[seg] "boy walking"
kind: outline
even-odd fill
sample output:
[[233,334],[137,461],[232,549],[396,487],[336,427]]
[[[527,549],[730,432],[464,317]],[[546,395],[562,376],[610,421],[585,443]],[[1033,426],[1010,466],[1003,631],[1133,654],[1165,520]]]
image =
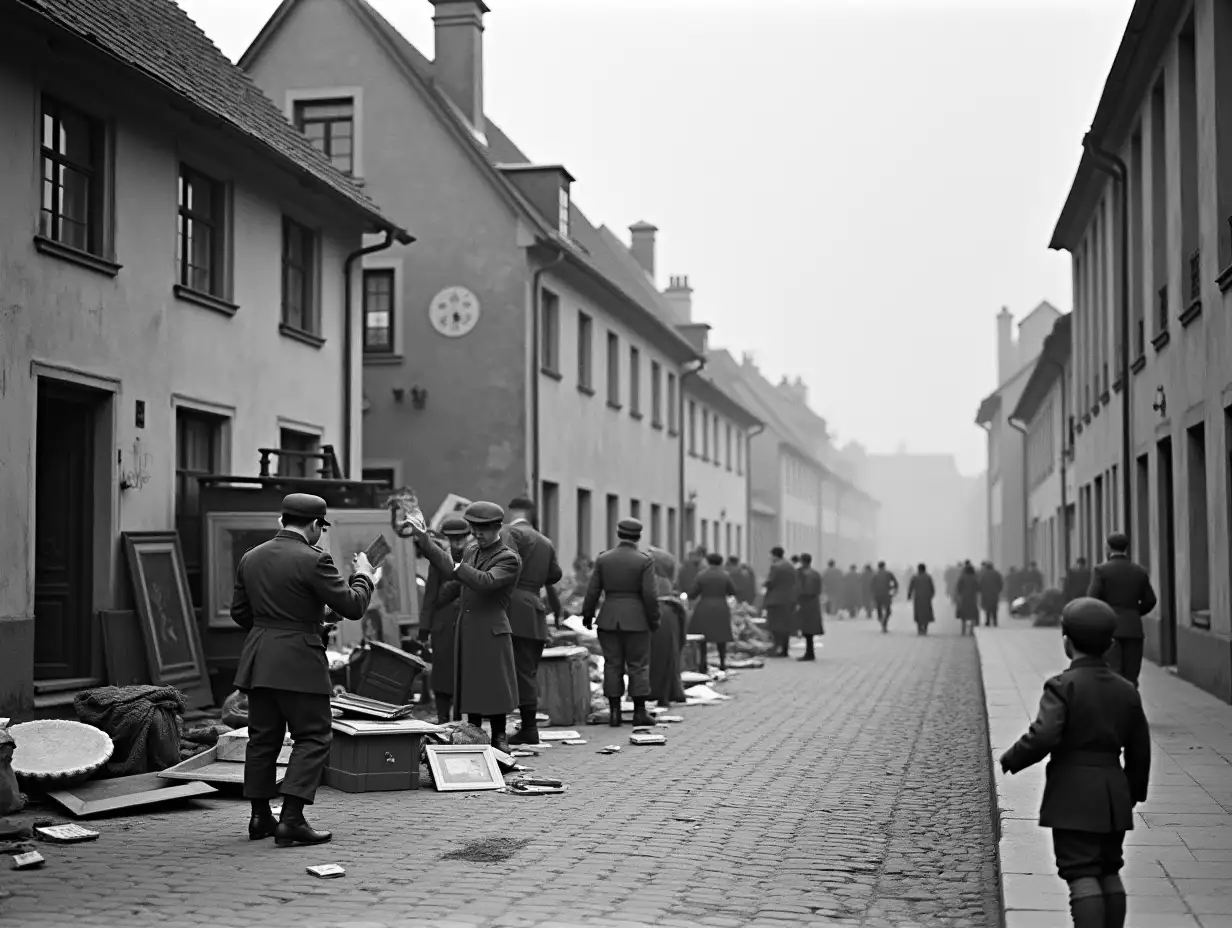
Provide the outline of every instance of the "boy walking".
[[1059,876],[1069,884],[1071,917],[1075,928],[1123,928],[1127,912],[1126,892],[1119,875],[1123,865],[1124,833],[1132,828],[1133,805],[1146,801],[1151,749],[1149,730],[1137,689],[1108,666],[1104,656],[1112,645],[1118,617],[1106,603],[1090,598],[1077,598],[1065,606],[1062,615],[1063,642],[1071,667],[1046,682],[1038,716],[1025,735],[1000,758],[1002,771],[1014,774],[1050,756],[1039,822],[1042,827],[1052,829],[1054,850]]

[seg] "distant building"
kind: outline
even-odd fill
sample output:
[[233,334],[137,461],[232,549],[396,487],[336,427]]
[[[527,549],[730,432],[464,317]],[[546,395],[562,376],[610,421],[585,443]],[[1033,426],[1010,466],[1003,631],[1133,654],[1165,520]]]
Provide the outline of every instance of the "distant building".
[[1003,573],[1011,567],[1023,568],[1029,560],[1030,541],[1028,537],[1025,435],[1010,422],[1010,416],[1022,393],[1046,338],[1061,313],[1045,300],[1032,310],[1018,325],[1017,338],[1014,333],[1013,316],[1006,307],[997,315],[997,389],[981,402],[975,422],[988,433],[987,478],[988,545],[987,556]]
[[[366,233],[378,233],[377,242],[408,238],[354,183],[311,146],[219,51],[172,0],[43,0],[4,5],[0,35],[0,204],[0,550],[0,715],[71,706],[75,692],[106,682],[99,612],[133,608],[121,533],[179,530],[194,604],[203,608],[197,476],[212,474],[258,475],[260,447],[319,453],[331,445],[341,471],[359,467],[361,443],[359,329],[360,276],[348,271]],[[280,460],[284,473],[314,477],[313,460]]]
[[[1228,384],[1232,367],[1232,34],[1232,5],[1223,0],[1165,3],[1137,0],[1091,123],[1085,150],[1053,233],[1050,247],[1070,252],[1074,294],[1073,375],[1067,386],[1075,436],[1073,469],[1077,488],[1078,552],[1098,559],[1108,530],[1125,529],[1131,540],[1131,557],[1150,567],[1160,604],[1147,621],[1146,655],[1226,700],[1232,700],[1232,402]],[[1100,167],[1112,166],[1099,150],[1117,156],[1128,175],[1124,187]],[[1128,455],[1123,450],[1122,403],[1130,403]],[[1129,352],[1128,371],[1122,370],[1122,347]]]
[[682,375],[703,358],[676,327],[663,319],[610,255],[611,246],[571,200],[573,177],[560,165],[532,162],[489,117],[484,108],[483,36],[486,5],[478,0],[435,0],[435,61],[429,61],[363,0],[285,0],[241,59],[242,67],[331,158],[422,231],[422,242],[364,261],[365,476],[413,486],[429,512],[450,492],[504,502],[526,491],[538,498],[542,528],[554,539],[564,563],[614,545],[617,521],[636,514],[648,525],[646,541],[677,548],[681,512],[679,403]]
[[1009,417],[1010,424],[1026,427],[1026,459],[1028,560],[1036,561],[1048,586],[1060,588],[1067,569],[1076,559],[1074,474],[1071,466],[1072,444],[1067,388],[1072,374],[1072,313],[1057,320]]

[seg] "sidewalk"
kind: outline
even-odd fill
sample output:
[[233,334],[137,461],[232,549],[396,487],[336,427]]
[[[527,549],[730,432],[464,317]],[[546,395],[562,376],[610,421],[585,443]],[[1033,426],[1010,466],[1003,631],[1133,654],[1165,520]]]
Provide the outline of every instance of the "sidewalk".
[[[1128,928],[1232,928],[1232,708],[1148,661],[1142,669],[1141,688],[1154,743],[1149,800],[1135,811],[1135,828],[1127,835],[1124,878],[1130,895]],[[1035,629],[1013,619],[1001,627],[977,631],[1001,824],[999,848],[1006,928],[1057,928],[1069,923],[1067,887],[1056,875],[1049,834],[1035,824],[1045,775],[1043,763],[1012,777],[1001,774],[996,758],[1024,732],[1037,711],[1043,682],[1066,666],[1059,629]]]

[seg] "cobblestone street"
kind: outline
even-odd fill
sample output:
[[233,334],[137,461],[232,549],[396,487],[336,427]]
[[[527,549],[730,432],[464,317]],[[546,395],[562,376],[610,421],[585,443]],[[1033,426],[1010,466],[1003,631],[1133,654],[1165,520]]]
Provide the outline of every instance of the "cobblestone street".
[[[246,839],[247,806],[237,800],[206,800],[193,809],[148,816],[97,820],[102,839],[85,845],[43,847],[44,869],[0,876],[11,897],[0,902],[0,922],[24,926],[272,926],[374,928],[397,925],[518,926],[826,926],[990,928],[999,923],[995,853],[988,803],[988,751],[974,638],[959,638],[954,621],[943,616],[931,637],[919,640],[901,603],[886,637],[871,620],[830,622],[818,664],[768,660],[766,669],[744,671],[721,689],[735,698],[723,705],[685,708],[686,723],[668,729],[668,746],[634,748],[606,727],[583,728],[586,746],[554,746],[533,762],[539,772],[564,778],[571,786],[564,796],[521,797],[499,794],[384,793],[352,795],[322,789],[309,820],[336,833],[332,845],[282,850]],[[442,859],[472,841],[496,836],[528,842],[501,863]],[[342,880],[316,880],[303,868],[329,862],[346,867]],[[607,743],[625,744],[618,756],[596,754]]]

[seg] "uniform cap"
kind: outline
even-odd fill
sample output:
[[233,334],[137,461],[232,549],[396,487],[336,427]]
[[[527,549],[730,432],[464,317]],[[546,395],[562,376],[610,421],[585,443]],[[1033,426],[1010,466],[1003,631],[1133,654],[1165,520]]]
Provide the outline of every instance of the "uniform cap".
[[1117,623],[1117,617],[1112,608],[1103,601],[1088,597],[1081,597],[1071,601],[1062,611],[1062,629],[1064,633],[1078,649],[1088,654],[1098,655],[1104,653],[1111,647]]
[[474,526],[485,526],[502,523],[504,519],[504,510],[497,504],[485,501],[478,501],[469,505],[464,512],[465,521]]
[[292,493],[283,498],[281,515],[304,519],[319,519],[324,527],[331,524],[325,519],[327,512],[327,502],[322,498],[314,495],[302,493]]
[[643,524],[637,519],[629,518],[618,521],[617,532],[618,537],[633,539],[639,539],[643,531]]
[[440,530],[441,534],[447,537],[457,537],[470,534],[471,528],[467,521],[463,518],[456,515],[451,515],[443,520]]

